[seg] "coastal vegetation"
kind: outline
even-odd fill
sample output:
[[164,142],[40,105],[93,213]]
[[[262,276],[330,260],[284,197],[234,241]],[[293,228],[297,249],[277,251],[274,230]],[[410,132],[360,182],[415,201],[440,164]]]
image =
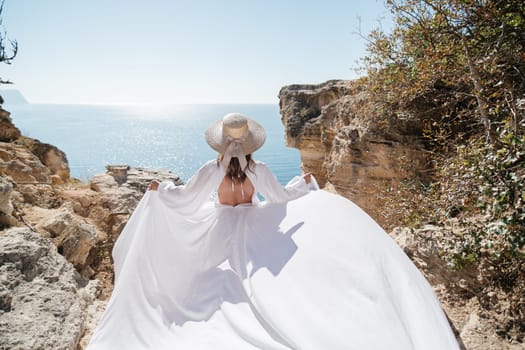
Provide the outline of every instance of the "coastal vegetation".
[[[520,0],[388,0],[386,4],[393,16],[395,23],[392,31],[375,30],[368,35],[368,54],[363,60],[363,69],[368,76],[361,81],[372,94],[375,105],[381,110],[384,128],[392,127],[401,120],[411,120],[421,126],[421,134],[433,164],[434,175],[430,184],[420,184],[419,190],[425,192],[425,196],[419,196],[412,210],[417,215],[419,224],[430,223],[453,227],[442,254],[453,270],[476,269],[478,284],[469,291],[476,295],[488,313],[497,311],[506,314],[508,321],[498,325],[500,336],[521,339],[525,331],[525,26],[525,4]],[[494,301],[494,294],[505,295],[504,301]]]

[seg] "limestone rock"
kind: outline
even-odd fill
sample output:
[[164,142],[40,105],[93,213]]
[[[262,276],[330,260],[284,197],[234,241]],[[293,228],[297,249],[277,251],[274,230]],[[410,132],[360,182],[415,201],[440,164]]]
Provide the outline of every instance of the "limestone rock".
[[120,186],[128,187],[136,191],[141,196],[143,195],[152,180],[165,181],[171,181],[176,185],[182,185],[183,183],[179,177],[167,170],[161,169],[155,169],[136,167],[130,167],[126,165],[109,165],[105,168],[107,169],[107,174],[111,176]]
[[70,176],[70,171],[68,161],[66,156],[64,152],[59,149],[55,146],[45,143],[43,143],[37,140],[25,137],[24,138],[25,143],[33,154],[49,169],[51,174],[60,177],[63,181],[67,181]]
[[0,174],[4,174],[10,177],[15,181],[29,183],[58,183],[58,178],[53,180],[52,176],[56,175],[64,182],[69,180],[70,173],[67,158],[64,152],[52,145],[43,143],[38,140],[27,137],[21,135],[19,129],[14,126],[10,117],[10,113],[0,108]]
[[21,135],[20,130],[13,125],[10,115],[11,114],[0,107],[0,142],[10,142],[16,140]]
[[[53,146],[45,144],[33,139],[18,135],[0,142],[0,175],[8,178],[13,185],[13,197],[19,199],[23,203],[45,207],[55,207],[61,205],[57,198],[54,187],[65,183],[69,181],[69,170],[66,158],[62,151]],[[10,118],[4,120],[6,128],[16,128],[11,124]]]
[[112,176],[108,174],[95,174],[91,179],[89,184],[91,189],[97,192],[103,192],[118,188],[118,184]]
[[14,226],[18,224],[18,220],[13,217],[13,213],[14,209],[11,199],[12,192],[13,188],[12,184],[4,177],[0,175],[0,228]]
[[160,170],[130,167],[126,165],[108,165],[106,174],[95,175],[90,182],[90,188],[100,193],[106,200],[108,206],[113,213],[126,213],[130,214],[134,209],[138,202],[145,192],[150,182],[155,179],[161,181],[173,181],[176,185],[183,184],[179,177],[167,170]]
[[33,184],[38,183],[51,184],[52,182],[50,178],[51,172],[25,145],[17,143],[0,143],[0,174],[8,176],[14,181],[18,183],[28,183]]
[[93,289],[85,290],[82,286],[84,282],[80,279],[73,266],[60,255],[50,240],[44,238],[27,228],[13,228],[0,233],[0,335],[0,349],[74,349],[83,332],[84,316],[87,300],[94,298]]
[[50,233],[53,240],[59,251],[69,262],[73,264],[82,275],[86,277],[93,275],[93,271],[89,267],[89,263],[88,258],[93,248],[99,240],[99,235],[95,227],[77,216],[69,210],[64,210],[59,214],[53,215],[48,221],[43,224],[43,228]]
[[[410,120],[396,123],[394,127],[384,127],[367,91],[354,82],[334,80],[319,85],[292,85],[283,87],[279,93],[280,103],[280,111],[286,132],[286,139],[289,146],[299,149],[304,170],[313,173],[322,187],[329,182],[336,192],[354,201],[384,227],[393,227],[399,225],[399,217],[391,215],[385,208],[385,198],[389,198],[391,202],[396,203],[396,190],[405,179],[419,178],[424,180],[427,175],[427,156],[423,148],[419,128]],[[404,210],[399,210],[399,216],[404,215]]]
[[12,184],[6,179],[2,176],[0,176],[0,212],[1,212],[6,215],[11,215],[13,211],[13,207],[11,202]]

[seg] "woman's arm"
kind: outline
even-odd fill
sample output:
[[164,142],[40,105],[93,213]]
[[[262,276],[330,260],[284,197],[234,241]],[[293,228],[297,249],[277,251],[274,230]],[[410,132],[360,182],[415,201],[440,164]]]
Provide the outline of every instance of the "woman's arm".
[[300,197],[312,190],[317,190],[318,187],[314,177],[309,173],[299,176],[294,177],[285,187],[281,185],[271,170],[263,162],[257,162],[255,171],[256,175],[256,191],[263,195],[266,201],[276,203],[289,201]]
[[149,187],[153,191],[157,190],[159,197],[167,206],[178,209],[181,213],[186,215],[194,213],[200,208],[209,200],[211,195],[216,189],[222,179],[221,172],[217,165],[216,160],[210,160],[201,167],[188,181],[185,185],[176,185],[170,181],[164,181],[160,183],[156,182],[152,182]]

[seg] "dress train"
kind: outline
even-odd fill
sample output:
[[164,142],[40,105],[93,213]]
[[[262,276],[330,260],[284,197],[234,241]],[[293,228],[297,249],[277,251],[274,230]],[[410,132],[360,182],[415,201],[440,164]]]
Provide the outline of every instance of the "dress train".
[[164,200],[163,193],[147,192],[136,209],[114,247],[114,255],[116,279],[113,294],[88,346],[88,350],[149,349],[233,350],[261,349],[342,350],[361,349],[437,350],[460,349],[434,292],[426,280],[399,247],[363,210],[347,199],[318,189],[291,201],[236,206],[232,207],[208,202],[190,215],[183,214]]

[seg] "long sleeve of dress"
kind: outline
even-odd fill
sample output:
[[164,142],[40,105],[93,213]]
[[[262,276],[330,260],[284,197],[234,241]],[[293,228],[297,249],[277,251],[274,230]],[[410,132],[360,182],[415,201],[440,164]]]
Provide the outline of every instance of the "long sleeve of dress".
[[176,185],[169,181],[164,181],[160,183],[158,190],[159,198],[169,207],[174,208],[183,215],[190,215],[197,212],[204,204],[210,200],[210,196],[217,188],[224,174],[217,165],[216,160],[210,160],[203,165],[188,181],[185,185]]
[[281,185],[271,170],[263,162],[256,162],[256,168],[255,187],[257,192],[258,192],[264,197],[267,202],[274,203],[286,202],[300,197],[308,193],[309,191],[318,189],[317,183],[312,175],[312,180],[310,184],[307,184],[302,176],[297,176],[293,178],[284,186]]

